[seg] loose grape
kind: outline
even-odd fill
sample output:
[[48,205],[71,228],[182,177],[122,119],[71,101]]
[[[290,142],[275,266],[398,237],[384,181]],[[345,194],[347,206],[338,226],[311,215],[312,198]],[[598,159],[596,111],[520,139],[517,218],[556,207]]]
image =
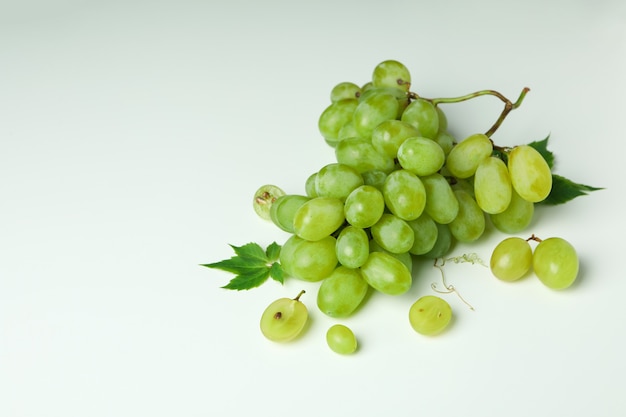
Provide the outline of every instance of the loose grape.
[[326,337],[327,343],[331,350],[339,354],[351,354],[355,352],[357,348],[357,341],[355,336],[351,329],[343,325],[337,324],[330,327],[327,332]]
[[450,323],[452,316],[452,311],[450,306],[445,300],[436,296],[428,295],[420,298],[412,305],[409,311],[409,321],[413,329],[417,332],[424,335],[436,335],[442,332]]
[[253,200],[253,207],[258,216],[265,220],[271,220],[270,211],[273,204],[277,199],[286,193],[280,188],[274,185],[267,184],[262,186],[255,192]]
[[308,320],[308,311],[305,305],[299,299],[304,292],[303,290],[295,299],[285,298],[281,298],[271,303],[265,310],[262,315],[260,322],[260,328],[264,336],[268,339],[275,342],[285,342],[290,341],[297,337],[303,330]]
[[563,289],[567,288],[573,284],[577,277],[579,269],[579,261],[577,253],[574,247],[564,239],[556,237],[552,237],[541,241],[536,247],[533,253],[533,268],[537,276],[543,284],[552,289]]
[[508,167],[511,178],[512,186],[523,199],[532,202],[539,202],[545,199],[549,194],[552,188],[552,176],[550,168],[548,164],[541,154],[534,148],[528,145],[522,145],[514,148],[510,153],[508,157]]
[[317,305],[320,311],[331,317],[347,317],[353,314],[356,309],[360,306],[368,292],[369,286],[363,278],[359,269],[354,269],[343,266],[338,266],[327,278],[323,280],[318,290],[317,299]]
[[509,237],[500,242],[494,249],[490,261],[490,268],[494,276],[503,281],[514,281],[519,279],[525,275],[529,270],[532,264],[532,250],[528,241],[518,237]]

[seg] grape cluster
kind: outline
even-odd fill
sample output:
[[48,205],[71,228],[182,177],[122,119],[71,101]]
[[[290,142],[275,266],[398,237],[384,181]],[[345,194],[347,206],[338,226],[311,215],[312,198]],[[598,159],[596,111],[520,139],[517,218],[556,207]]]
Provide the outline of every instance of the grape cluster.
[[[535,204],[545,199],[552,189],[552,175],[548,163],[536,149],[527,145],[505,148],[496,146],[487,133],[475,133],[459,141],[448,131],[448,120],[436,101],[423,98],[410,91],[411,77],[407,68],[399,61],[389,60],[375,66],[370,82],[360,86],[351,82],[338,83],[330,92],[330,104],[321,113],[318,123],[319,131],[327,144],[334,148],[336,160],[308,176],[302,194],[290,194],[266,185],[255,197],[255,201],[263,206],[258,212],[290,235],[280,250],[280,263],[286,275],[306,281],[321,283],[317,295],[317,305],[324,314],[336,318],[347,318],[358,309],[370,289],[389,295],[400,295],[411,289],[413,262],[418,259],[438,259],[446,256],[455,242],[469,243],[480,239],[490,221],[499,231],[511,234],[523,231],[533,218]],[[548,240],[542,241],[533,254],[517,240],[506,240],[497,248],[492,259],[492,272],[501,279],[514,280],[524,275],[533,261],[538,276],[551,288],[565,287],[563,273],[552,274],[554,258],[562,257],[566,247],[563,241]],[[448,303],[436,296],[425,296],[416,301],[409,311],[409,323],[418,333],[432,335],[441,332],[449,323],[452,313]],[[353,333],[342,328],[329,332],[328,341],[334,351],[349,352],[356,346]],[[283,321],[270,314],[263,319],[275,327]],[[300,323],[286,323],[284,333],[290,335]]]

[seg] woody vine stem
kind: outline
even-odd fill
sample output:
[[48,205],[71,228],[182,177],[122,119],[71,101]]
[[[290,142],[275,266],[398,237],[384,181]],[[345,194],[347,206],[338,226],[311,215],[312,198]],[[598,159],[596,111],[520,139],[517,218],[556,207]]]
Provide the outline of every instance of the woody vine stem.
[[420,98],[429,101],[435,106],[439,104],[457,103],[483,96],[489,95],[494,96],[501,100],[504,104],[504,108],[496,121],[485,134],[486,136],[490,137],[495,133],[509,113],[520,106],[526,95],[531,89],[527,87],[524,87],[517,100],[513,102],[509,99],[497,91],[493,90],[483,90],[457,97],[447,98],[439,98],[431,99],[420,97],[415,93],[411,92],[408,94],[410,99],[416,99]]

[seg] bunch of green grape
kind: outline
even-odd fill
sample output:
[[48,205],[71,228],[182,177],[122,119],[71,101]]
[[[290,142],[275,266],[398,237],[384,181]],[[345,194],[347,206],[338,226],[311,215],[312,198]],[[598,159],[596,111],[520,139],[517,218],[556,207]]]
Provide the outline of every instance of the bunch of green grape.
[[[276,186],[264,186],[257,194],[257,212],[290,235],[280,250],[280,263],[286,275],[309,282],[320,282],[316,300],[319,310],[332,318],[347,318],[358,310],[370,290],[391,296],[404,294],[411,288],[413,263],[420,259],[436,259],[445,257],[456,242],[468,243],[477,241],[484,233],[489,221],[500,231],[512,234],[525,230],[533,218],[535,204],[545,199],[552,189],[552,173],[544,157],[529,144],[508,148],[496,147],[487,133],[475,133],[459,140],[449,132],[447,116],[436,103],[411,92],[411,77],[408,69],[399,61],[387,60],[375,67],[370,81],[363,85],[350,82],[340,82],[330,91],[330,104],[320,114],[318,128],[326,143],[334,148],[336,160],[323,166],[308,177],[300,194],[286,193]],[[440,333],[449,323],[452,313],[448,303],[436,296],[423,296],[409,310],[409,323],[419,333],[431,335]],[[357,346],[351,331],[339,328],[330,333],[328,340],[334,351],[350,352]],[[545,240],[534,252],[537,275],[563,245]],[[526,265],[505,265],[500,255],[500,268],[508,280],[522,273]],[[502,250],[517,257],[528,263],[528,254],[518,247],[507,246]],[[297,320],[278,329],[288,336],[304,326]],[[268,313],[263,322],[279,325],[282,318]],[[300,301],[283,299],[282,304],[291,305]],[[557,278],[553,287],[562,286],[563,279]]]

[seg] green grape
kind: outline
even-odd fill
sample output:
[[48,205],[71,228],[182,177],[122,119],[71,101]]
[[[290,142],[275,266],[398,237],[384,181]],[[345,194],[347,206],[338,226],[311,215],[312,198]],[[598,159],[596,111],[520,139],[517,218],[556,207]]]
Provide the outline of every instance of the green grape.
[[370,252],[384,252],[392,256],[402,262],[410,272],[412,272],[413,266],[413,258],[409,252],[396,253],[390,252],[386,250],[372,238],[369,243]]
[[292,235],[283,245],[280,252],[279,259],[281,265],[284,272],[291,277],[306,281],[313,282],[320,281],[329,276],[336,267],[338,262],[336,255],[336,238],[329,236],[317,241],[309,241],[301,238],[296,235]]
[[435,222],[427,213],[423,213],[419,218],[407,222],[414,232],[414,241],[413,246],[409,249],[409,253],[416,255],[422,255],[427,253],[433,249],[437,241],[438,233],[438,228]]
[[316,188],[316,184],[317,172],[315,172],[308,177],[305,183],[305,193],[307,197],[313,198],[318,197],[317,191]]
[[552,188],[552,176],[550,168],[548,164],[541,154],[535,149],[528,145],[522,145],[514,148],[508,155],[508,167],[513,187],[522,198],[533,203],[539,202],[545,199],[549,194]]
[[399,119],[401,116],[404,110],[408,105],[410,101],[408,95],[404,92],[396,88],[386,87],[375,87],[367,90],[360,96],[359,101],[364,101],[375,95],[386,94],[393,96],[396,100],[398,105],[397,112],[394,119]]
[[520,279],[529,271],[532,264],[532,251],[528,241],[518,237],[509,237],[500,242],[494,249],[490,261],[490,268],[494,276],[503,281],[514,281]]
[[316,176],[315,183],[316,194],[321,197],[331,197],[343,200],[356,188],[364,184],[363,176],[353,168],[347,165],[338,163],[331,163],[321,168]]
[[274,185],[267,184],[262,186],[255,192],[253,200],[253,207],[258,216],[265,220],[271,220],[270,213],[271,208],[278,198],[285,195],[285,192],[280,188]]
[[414,234],[413,229],[409,226],[407,222],[392,214],[386,213],[381,216],[379,221],[370,228],[372,238],[382,247],[386,250],[393,253],[402,253],[407,252],[412,248],[414,241]]
[[374,148],[381,154],[393,159],[396,158],[400,145],[407,139],[411,137],[416,137],[420,134],[418,130],[408,123],[394,119],[382,122],[373,129],[371,137],[371,142]]
[[338,266],[329,276],[322,281],[317,294],[317,305],[320,311],[328,316],[337,318],[350,317],[363,302],[368,291],[369,286],[363,278],[359,269],[354,269],[343,266]]
[[353,119],[354,126],[360,137],[370,139],[374,128],[381,123],[387,120],[396,118],[399,110],[399,105],[396,97],[391,94],[382,92],[384,93],[372,94],[365,98],[360,100],[358,105],[354,112]]
[[357,188],[348,195],[345,202],[344,209],[345,217],[348,223],[356,227],[365,229],[371,227],[379,221],[385,209],[385,204],[382,192],[376,188],[370,185],[364,185]]
[[294,233],[304,239],[313,241],[318,240],[330,235],[338,229],[343,223],[345,219],[344,210],[344,204],[340,199],[329,197],[316,197],[304,203],[294,214],[293,223]]
[[459,209],[459,203],[452,188],[445,177],[438,173],[436,173],[422,177],[421,180],[424,186],[426,194],[426,202],[424,210],[435,221],[442,224],[449,224],[457,217]]
[[512,191],[511,181],[507,167],[504,161],[497,157],[492,156],[484,159],[478,166],[474,178],[474,189],[476,202],[484,212],[492,214],[501,213],[508,207],[511,201]]
[[409,322],[413,329],[420,334],[429,336],[436,335],[440,333],[447,328],[452,318],[452,311],[450,306],[446,301],[439,297],[431,295],[420,297],[410,308],[409,313]]
[[418,218],[424,210],[426,203],[426,190],[420,178],[414,174],[404,169],[400,169],[392,172],[387,177],[383,186],[383,194],[386,206],[394,215],[404,220],[412,220]]
[[372,186],[376,188],[382,192],[383,188],[387,175],[385,172],[377,170],[373,170],[369,171],[366,171],[361,174],[364,180],[364,184]]
[[491,222],[500,231],[511,234],[518,233],[526,229],[530,224],[533,218],[534,212],[534,203],[531,202],[524,199],[512,188],[511,202],[503,212],[490,215]]
[[431,139],[420,137],[411,137],[404,141],[398,150],[397,157],[400,165],[405,169],[419,176],[424,176],[433,174],[437,172],[443,167],[445,160],[445,155],[444,151],[438,143]]
[[382,293],[390,295],[399,295],[405,293],[410,289],[412,282],[411,272],[400,260],[385,252],[371,252],[366,262],[360,269],[364,280],[374,289]]
[[272,205],[270,209],[270,218],[274,224],[282,230],[290,233],[294,233],[293,221],[296,211],[305,203],[311,199],[310,197],[306,196],[292,194],[288,194],[278,198]]
[[432,139],[436,138],[439,128],[438,113],[435,106],[430,102],[424,99],[418,99],[411,102],[402,113],[401,120],[415,127],[420,132],[420,136]]
[[455,219],[449,223],[450,231],[456,240],[466,243],[472,242],[481,237],[485,229],[485,215],[472,196],[466,192],[461,190],[457,190],[453,192],[459,202],[459,211]]
[[439,131],[437,135],[434,139],[435,142],[438,143],[443,150],[445,155],[448,155],[455,144],[455,138],[448,132],[443,131]]
[[375,87],[390,87],[402,90],[403,91],[408,91],[410,87],[411,79],[410,73],[407,67],[403,64],[394,60],[387,60],[378,64],[374,69],[372,76],[372,85]]
[[341,82],[333,87],[330,94],[330,98],[333,103],[337,102],[344,99],[358,99],[361,94],[361,88],[357,85],[351,82]]
[[423,255],[425,257],[430,259],[434,259],[441,258],[448,254],[453,245],[454,237],[453,237],[448,224],[435,223],[437,227],[437,239],[432,249]]
[[579,269],[579,260],[575,249],[569,242],[564,239],[556,237],[552,237],[541,241],[536,247],[533,254],[533,268],[536,275],[543,284],[552,289],[563,289],[567,288],[573,284],[577,277]]
[[304,292],[304,289],[295,299],[285,298],[281,298],[271,303],[263,312],[260,322],[260,328],[263,335],[268,339],[275,342],[286,342],[295,339],[303,330],[308,320],[308,311],[305,305],[299,299]]
[[369,238],[366,232],[361,228],[350,226],[346,226],[339,234],[337,238],[336,254],[339,262],[343,265],[350,268],[358,268],[366,261],[369,255]]
[[331,350],[336,353],[345,355],[354,353],[357,348],[357,340],[352,330],[344,325],[339,324],[335,324],[328,329],[326,336],[327,343]]
[[355,169],[360,173],[375,170],[387,173],[392,172],[395,167],[394,159],[383,155],[376,151],[372,144],[368,139],[356,138],[346,138],[339,142],[335,148],[335,154],[337,162],[347,165]]
[[474,134],[463,140],[451,149],[447,157],[446,166],[452,175],[461,179],[473,176],[478,166],[483,160],[491,155],[493,150],[493,145],[489,138],[483,134]]
[[354,99],[345,99],[332,103],[322,112],[318,121],[318,127],[322,136],[330,146],[334,146],[338,140],[338,134],[341,128],[347,123],[352,121],[353,115],[358,105],[358,101],[355,97]]

